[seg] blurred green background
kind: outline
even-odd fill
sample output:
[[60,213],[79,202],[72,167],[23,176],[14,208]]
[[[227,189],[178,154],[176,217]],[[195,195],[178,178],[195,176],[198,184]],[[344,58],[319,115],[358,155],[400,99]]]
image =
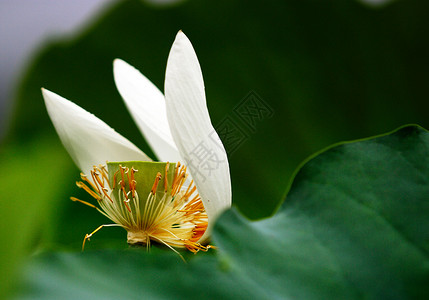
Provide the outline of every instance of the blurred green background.
[[[39,249],[63,249],[79,251],[83,236],[105,222],[105,218],[91,209],[70,201],[70,195],[88,199],[75,185],[79,172],[60,143],[44,107],[40,88],[45,87],[76,103],[99,117],[150,155],[154,156],[129,115],[113,82],[112,63],[114,58],[121,58],[137,68],[162,90],[168,53],[177,31],[182,29],[192,42],[199,58],[204,77],[209,111],[215,125],[229,117],[240,125],[248,137],[229,157],[233,190],[233,204],[248,218],[256,219],[270,216],[282,200],[293,171],[309,155],[333,143],[365,137],[386,132],[407,123],[417,123],[429,129],[428,109],[429,23],[429,2],[416,0],[396,1],[381,7],[368,6],[353,0],[321,1],[184,1],[174,5],[155,5],[136,0],[115,2],[86,29],[71,38],[53,40],[35,55],[19,85],[10,129],[1,145],[0,156],[3,179],[0,184],[2,193],[0,226],[0,236],[2,244],[1,269],[10,275],[25,255]],[[234,109],[252,90],[273,109],[274,115],[257,121],[254,131],[245,126],[234,113]],[[101,230],[88,245],[89,250],[109,244],[126,248],[125,231],[117,227]],[[3,291],[9,284],[7,280],[0,283]]]

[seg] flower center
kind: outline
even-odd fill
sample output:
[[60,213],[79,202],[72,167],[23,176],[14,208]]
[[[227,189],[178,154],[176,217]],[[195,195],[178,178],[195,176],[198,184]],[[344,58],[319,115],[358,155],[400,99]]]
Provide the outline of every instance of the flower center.
[[99,208],[87,202],[72,197],[72,200],[81,202],[95,208],[115,223],[101,226],[92,233],[85,236],[83,245],[93,234],[104,226],[120,226],[128,231],[127,242],[131,245],[145,245],[149,248],[151,241],[157,242],[164,245],[177,252],[174,248],[186,248],[195,253],[201,250],[206,251],[212,246],[198,243],[207,228],[208,219],[204,206],[192,180],[187,184],[188,177],[185,166],[177,164],[146,162],[122,162],[120,163],[110,163],[106,166],[95,167],[91,172],[91,181],[86,175],[81,174],[82,181],[77,182],[78,187],[82,188],[98,201]]

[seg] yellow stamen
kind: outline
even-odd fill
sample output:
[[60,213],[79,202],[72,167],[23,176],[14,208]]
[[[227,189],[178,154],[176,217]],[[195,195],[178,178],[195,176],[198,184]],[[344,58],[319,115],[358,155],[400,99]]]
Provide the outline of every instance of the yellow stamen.
[[[128,244],[144,244],[149,249],[151,240],[167,246],[180,255],[174,248],[184,248],[194,253],[207,250],[214,247],[203,245],[198,242],[208,228],[208,218],[203,204],[193,181],[186,188],[182,187],[188,178],[186,166],[178,164],[175,169],[172,183],[168,179],[170,165],[167,161],[164,171],[164,181],[162,191],[158,191],[159,182],[163,177],[160,171],[156,173],[151,191],[148,195],[139,195],[136,189],[137,183],[135,176],[136,169],[120,165],[118,170],[113,177],[113,183],[109,182],[108,172],[104,166],[94,167],[91,173],[93,181],[90,181],[82,174],[82,182],[75,183],[97,200],[100,208],[88,202],[72,197],[71,199],[97,209],[101,213],[117,224],[102,225],[89,234],[85,235],[82,248],[91,237],[104,226],[120,226],[128,230]],[[112,189],[117,183],[118,188],[114,194]],[[122,176],[118,182],[117,176]]]
[[[93,189],[98,191],[98,194],[102,194],[106,197],[112,202],[114,202],[113,201],[108,194],[105,187],[104,186],[104,176],[102,175],[103,180],[100,179],[100,174],[102,174],[102,171],[98,168],[95,166],[94,166],[92,171],[91,169],[91,175],[95,184],[95,185],[87,179],[86,180],[93,188]],[[110,182],[109,185],[110,187]]]
[[80,181],[78,182],[76,182],[76,184],[78,187],[83,189],[94,198],[97,200],[101,200],[102,199],[97,193],[93,191],[84,183]]
[[101,225],[91,233],[90,234],[86,234],[83,241],[82,247],[82,251],[84,251],[85,243],[87,239],[89,241],[93,234],[94,234],[104,227],[117,226],[122,226],[118,224],[103,224],[105,225]]
[[75,202],[79,202],[91,207],[98,209],[97,208],[97,207],[90,203],[76,198],[74,197],[70,197],[71,200]]
[[[93,190],[97,190],[99,193],[98,187],[97,187],[89,180],[88,179],[86,175],[82,173],[80,173],[81,179],[91,186],[91,187]],[[91,170],[91,174],[92,176],[92,172]]]

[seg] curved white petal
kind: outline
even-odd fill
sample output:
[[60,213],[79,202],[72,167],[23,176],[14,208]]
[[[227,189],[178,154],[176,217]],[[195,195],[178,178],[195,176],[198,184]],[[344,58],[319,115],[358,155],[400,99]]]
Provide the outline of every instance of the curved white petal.
[[164,96],[155,85],[136,69],[120,59],[114,59],[114,77],[116,85],[130,113],[144,136],[160,161],[167,161],[176,162],[180,160],[179,154],[172,137],[168,123],[166,112]]
[[144,161],[151,160],[146,155],[127,139],[115,131],[104,122],[82,108],[66,99],[46,89],[42,89],[42,93],[44,98],[48,113],[63,144],[76,164],[84,174],[89,174],[94,165],[104,164],[108,161],[118,161],[137,160]]
[[177,35],[168,58],[165,83],[165,94],[167,114],[172,135],[178,149],[188,167],[189,172],[194,180],[209,217],[209,228],[199,241],[204,241],[208,236],[214,220],[220,213],[231,205],[231,187],[229,166],[225,150],[218,136],[211,123],[206,104],[203,77],[197,57],[191,43],[181,30]]

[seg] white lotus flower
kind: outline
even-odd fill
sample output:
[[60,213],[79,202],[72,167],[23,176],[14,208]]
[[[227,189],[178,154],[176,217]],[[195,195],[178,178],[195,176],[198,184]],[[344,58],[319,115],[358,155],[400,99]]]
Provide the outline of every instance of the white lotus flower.
[[[82,177],[83,181],[76,183],[97,199],[100,208],[85,201],[72,198],[97,209],[116,224],[102,225],[93,232],[85,236],[84,242],[104,226],[120,226],[128,230],[128,242],[149,245],[150,240],[157,241],[170,247],[185,247],[194,252],[210,248],[201,244],[208,238],[214,221],[219,214],[231,205],[231,187],[228,160],[223,146],[211,123],[206,104],[203,79],[199,63],[191,43],[183,32],[178,32],[168,58],[165,83],[165,96],[146,78],[138,71],[123,61],[116,59],[114,63],[114,76],[117,87],[135,121],[160,161],[172,163],[150,163],[150,158],[129,141],[98,118],[73,103],[46,89],[42,89],[48,113],[62,142],[74,161],[83,173]],[[183,161],[188,168],[174,164],[174,162]],[[187,171],[194,180],[189,183]]]

